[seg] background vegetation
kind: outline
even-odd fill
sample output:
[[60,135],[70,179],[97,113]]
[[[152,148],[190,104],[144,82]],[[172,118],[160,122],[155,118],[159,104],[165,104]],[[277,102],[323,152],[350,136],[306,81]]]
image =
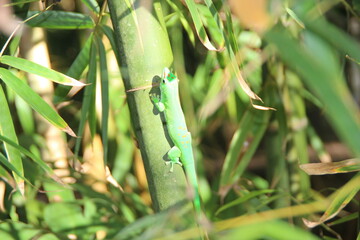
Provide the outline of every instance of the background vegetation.
[[114,1],[31,1],[0,1],[0,50],[0,139],[2,143],[0,150],[0,239],[195,239],[201,234],[194,223],[194,218],[189,203],[188,190],[182,169],[178,166],[172,174],[164,164],[164,157],[170,145],[164,133],[163,119],[154,112],[148,93],[158,91],[155,85],[164,67],[172,67],[180,80],[180,95],[189,130],[192,134],[201,195],[208,220],[199,223],[210,239],[359,239],[359,213],[360,125],[359,105],[360,99],[359,2],[342,0],[268,1],[190,1]]

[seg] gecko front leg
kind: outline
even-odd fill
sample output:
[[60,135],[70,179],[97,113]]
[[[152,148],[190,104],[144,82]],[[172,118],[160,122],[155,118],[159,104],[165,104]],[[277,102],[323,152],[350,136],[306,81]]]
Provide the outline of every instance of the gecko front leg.
[[181,151],[178,147],[174,146],[168,151],[168,154],[167,154],[170,160],[171,161],[166,162],[167,166],[169,164],[171,165],[170,172],[173,172],[173,168],[174,164],[180,164],[178,165],[182,166],[182,163],[180,161]]
[[165,106],[159,97],[154,94],[151,94],[150,97],[151,101],[153,102],[155,106],[159,111],[159,112],[163,112],[165,110]]

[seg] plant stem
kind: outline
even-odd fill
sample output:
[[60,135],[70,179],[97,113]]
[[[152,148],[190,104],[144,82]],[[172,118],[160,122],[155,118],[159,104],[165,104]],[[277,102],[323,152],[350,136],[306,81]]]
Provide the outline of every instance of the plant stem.
[[167,138],[161,115],[156,112],[148,94],[158,91],[157,87],[141,89],[134,91],[128,91],[137,88],[150,85],[157,82],[164,67],[168,67],[172,64],[173,58],[168,37],[162,16],[162,12],[160,4],[157,0],[146,5],[147,1],[143,1],[138,4],[131,0],[122,1],[112,0],[108,0],[109,8],[114,30],[117,48],[120,58],[120,67],[122,76],[127,94],[127,99],[133,126],[144,164],[148,182],[154,210],[159,211],[166,209],[182,200],[186,199],[186,178],[180,166],[176,166],[173,173],[169,173],[169,167],[165,166],[166,153],[170,149],[169,138]]

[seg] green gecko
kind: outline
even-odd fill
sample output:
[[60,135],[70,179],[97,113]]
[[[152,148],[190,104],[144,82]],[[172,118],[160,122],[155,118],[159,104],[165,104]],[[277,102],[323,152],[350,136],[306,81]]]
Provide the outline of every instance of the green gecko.
[[171,166],[170,171],[173,172],[173,165],[176,164],[183,166],[189,183],[194,190],[195,194],[193,202],[196,213],[200,216],[201,212],[201,202],[199,192],[196,172],[191,140],[191,133],[188,131],[179,98],[178,85],[179,80],[177,78],[168,68],[164,68],[161,82],[160,83],[160,99],[154,95],[150,95],[151,99],[156,107],[160,112],[164,112],[167,123],[167,128],[171,139],[174,145],[168,152],[168,157],[169,157]]

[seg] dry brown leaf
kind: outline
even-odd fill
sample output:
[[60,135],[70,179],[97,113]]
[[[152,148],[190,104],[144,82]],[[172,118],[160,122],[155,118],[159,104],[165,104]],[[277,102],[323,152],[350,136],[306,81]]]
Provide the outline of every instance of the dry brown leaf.
[[359,164],[360,166],[360,159],[350,159],[338,162],[319,163],[315,163],[303,164],[299,167],[309,175],[317,175],[334,174],[347,172],[360,171]]

